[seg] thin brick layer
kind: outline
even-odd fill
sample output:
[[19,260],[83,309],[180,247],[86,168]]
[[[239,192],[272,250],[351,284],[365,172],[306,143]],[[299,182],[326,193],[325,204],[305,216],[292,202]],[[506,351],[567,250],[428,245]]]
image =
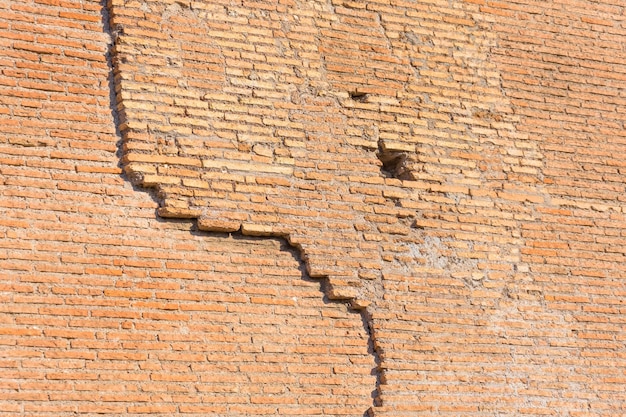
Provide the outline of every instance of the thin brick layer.
[[[0,4],[0,280],[0,415],[147,414],[249,415],[280,414],[360,416],[371,404],[376,382],[363,321],[340,304],[324,303],[323,295],[280,241],[198,233],[186,220],[161,221],[153,215],[157,204],[120,177],[116,124],[123,136],[122,165],[134,183],[155,188],[161,216],[196,218],[200,229],[286,236],[301,252],[310,275],[330,278],[326,294],[364,306],[378,363],[375,416],[426,415],[520,415],[611,416],[625,414],[624,379],[624,171],[625,11],[620,1],[559,1],[259,2],[113,1],[105,8],[96,2],[12,1]],[[106,22],[111,22],[115,70],[108,66]],[[262,380],[266,370],[280,370],[276,379]],[[109,106],[115,100],[121,120],[115,121]]]
[[[385,270],[409,274],[437,249],[423,248],[424,234],[418,230],[452,209],[494,225],[489,234],[500,238],[496,261],[511,272],[513,262],[519,262],[519,219],[490,220],[511,213],[493,213],[492,205],[544,201],[543,190],[536,185],[544,162],[536,140],[514,126],[520,121],[502,87],[503,80],[493,58],[498,43],[489,18],[474,4],[425,4],[418,2],[389,7],[378,3],[316,1],[236,3],[158,1],[146,3],[119,0],[110,3],[111,25],[115,38],[113,57],[125,172],[140,185],[158,188],[161,216],[197,218],[201,230],[240,231],[248,235],[284,236],[303,253],[310,275],[330,278],[330,297],[355,300],[357,307],[379,302],[382,294],[381,276]],[[477,280],[487,266],[473,271],[480,256],[461,254],[466,275]],[[442,247],[456,234],[447,235]]]

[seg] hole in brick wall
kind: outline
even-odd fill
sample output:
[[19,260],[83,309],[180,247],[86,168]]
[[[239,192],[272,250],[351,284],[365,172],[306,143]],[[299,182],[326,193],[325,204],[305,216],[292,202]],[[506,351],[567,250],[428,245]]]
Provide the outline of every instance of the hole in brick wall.
[[415,179],[413,174],[408,166],[408,157],[407,152],[397,151],[386,149],[380,143],[377,156],[382,163],[381,172],[386,178],[396,178],[402,180],[413,180]]
[[367,100],[368,96],[368,94],[364,92],[358,91],[352,91],[354,92],[349,92],[350,96],[351,99],[357,101],[361,102],[365,102]]

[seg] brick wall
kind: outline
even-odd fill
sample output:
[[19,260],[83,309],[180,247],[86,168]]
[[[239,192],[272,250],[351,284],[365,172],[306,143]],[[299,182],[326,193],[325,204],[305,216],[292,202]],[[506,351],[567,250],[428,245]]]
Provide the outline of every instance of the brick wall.
[[108,1],[8,0],[0,8],[0,415],[364,415],[519,415],[610,416],[625,414],[624,277],[624,185],[626,54],[624,5],[609,1],[337,1]]

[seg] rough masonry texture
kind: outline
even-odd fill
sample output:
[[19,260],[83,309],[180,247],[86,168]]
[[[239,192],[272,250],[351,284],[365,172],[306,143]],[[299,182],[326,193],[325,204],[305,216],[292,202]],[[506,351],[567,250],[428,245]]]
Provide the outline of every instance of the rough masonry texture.
[[265,1],[205,0],[8,0],[0,3],[0,416],[152,415],[159,416],[513,416],[613,416],[626,414],[626,7],[622,1],[562,0]]

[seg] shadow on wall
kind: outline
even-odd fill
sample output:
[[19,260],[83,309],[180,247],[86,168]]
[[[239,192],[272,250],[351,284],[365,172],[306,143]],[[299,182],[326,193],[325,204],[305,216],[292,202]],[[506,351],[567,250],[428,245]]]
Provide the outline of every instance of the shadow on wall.
[[[162,217],[197,219],[199,230],[284,238],[300,252],[310,277],[328,279],[325,292],[329,299],[348,300],[368,318],[384,300],[384,273],[391,271],[398,276],[455,273],[454,279],[480,287],[491,266],[511,274],[518,257],[517,222],[494,227],[491,234],[503,237],[494,264],[476,262],[493,254],[475,254],[474,247],[495,250],[487,245],[458,242],[458,212],[486,220],[509,169],[503,161],[515,135],[510,106],[502,94],[499,75],[487,54],[494,38],[471,18],[457,18],[438,32],[428,22],[434,15],[466,13],[450,4],[433,11],[418,2],[382,12],[375,5],[319,0],[277,4],[273,2],[247,4],[163,0],[149,3],[122,1],[110,4],[114,82],[125,173],[134,184],[156,189]],[[464,239],[483,241],[482,233],[467,227],[474,234]],[[424,240],[425,228],[438,229],[434,237]],[[377,334],[372,334],[372,345],[378,347]]]
[[[216,267],[216,272],[197,277],[187,285],[190,299],[203,302],[196,309],[188,305],[189,309],[198,311],[190,322],[183,322],[155,336],[162,341],[160,352],[154,352],[153,376],[159,381],[159,371],[172,371],[175,365],[177,374],[170,382],[200,381],[194,388],[206,404],[198,405],[191,394],[179,392],[179,411],[235,415],[267,414],[300,415],[304,412],[311,414],[372,415],[373,410],[361,411],[379,400],[379,361],[370,332],[371,316],[362,309],[360,322],[345,302],[328,299],[328,280],[310,279],[299,254],[282,239],[269,239],[270,246],[280,245],[281,251],[290,253],[298,265],[301,276],[299,281],[294,279],[292,262],[275,261],[276,253],[264,254],[262,248],[255,256],[268,255],[266,260],[251,260],[231,255],[227,263]],[[111,106],[118,136],[128,132],[127,109],[119,104],[124,92],[120,87],[119,73],[113,70],[118,53],[114,45],[109,52]],[[103,6],[103,21],[105,29],[114,39],[120,36],[120,26],[111,31],[109,10]],[[231,243],[240,241],[246,244],[258,240],[233,230],[234,234],[221,236]],[[130,147],[127,134],[120,142],[120,155],[126,162]],[[219,271],[239,274],[241,282],[226,281]],[[164,190],[157,186],[158,193],[151,193],[156,202],[163,199]],[[322,294],[311,296],[311,289],[319,285]],[[163,142],[157,141],[154,150],[161,154]],[[184,345],[194,353],[176,353]],[[207,295],[192,294],[198,291],[212,291]],[[193,235],[208,236],[205,232],[198,230]],[[174,94],[163,101],[179,100]],[[138,186],[146,186],[143,174]],[[171,216],[170,221],[190,216]],[[127,169],[128,176],[132,177],[137,173]],[[189,369],[183,370],[185,361],[189,361]],[[376,365],[372,369],[372,357]],[[168,62],[176,61],[170,56]]]
[[[259,2],[242,7],[239,3],[164,1],[145,3],[121,1],[110,5],[116,103],[123,142],[122,163],[129,178],[136,184],[157,190],[161,217],[195,218],[201,231],[240,232],[245,235],[283,237],[301,253],[310,277],[329,279],[325,291],[330,299],[350,300],[353,307],[375,314],[376,305],[383,300],[383,270],[406,275],[443,271],[448,265],[430,265],[417,248],[440,251],[443,255],[427,254],[456,260],[458,279],[479,282],[481,271],[466,271],[462,265],[478,266],[471,252],[455,245],[453,237],[430,239],[441,247],[426,244],[416,226],[431,225],[430,220],[416,222],[418,209],[433,207],[432,218],[437,219],[469,196],[469,187],[480,189],[489,181],[502,182],[500,138],[493,121],[506,123],[506,101],[501,95],[499,77],[485,53],[493,39],[471,19],[457,19],[440,33],[428,26],[429,6],[411,4],[381,13],[374,5],[351,3],[336,4],[326,0],[295,2],[289,5]],[[471,151],[478,162],[465,160],[458,150]],[[374,333],[371,344],[380,346]]]

